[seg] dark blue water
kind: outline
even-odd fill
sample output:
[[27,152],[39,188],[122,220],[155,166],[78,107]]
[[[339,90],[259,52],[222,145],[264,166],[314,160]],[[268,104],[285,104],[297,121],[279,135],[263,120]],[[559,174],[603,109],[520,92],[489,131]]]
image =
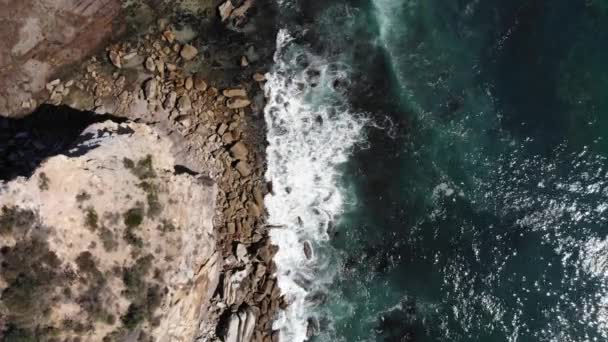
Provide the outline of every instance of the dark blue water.
[[296,45],[330,61],[339,61],[349,66],[349,78],[333,85],[333,91],[348,100],[349,112],[369,118],[346,163],[337,166],[345,198],[343,211],[331,229],[330,252],[331,269],[338,270],[326,288],[326,299],[309,308],[317,341],[608,341],[608,146],[604,136],[608,128],[608,1],[373,0],[365,1],[284,2],[285,26],[301,34]]

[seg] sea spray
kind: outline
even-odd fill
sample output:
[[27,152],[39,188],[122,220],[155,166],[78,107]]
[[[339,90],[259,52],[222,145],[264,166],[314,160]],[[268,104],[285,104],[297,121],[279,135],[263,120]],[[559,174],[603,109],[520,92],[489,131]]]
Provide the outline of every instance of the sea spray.
[[[282,313],[274,325],[281,333],[281,341],[306,341],[308,327],[313,311],[307,296],[314,293],[322,294],[331,282],[335,273],[329,243],[331,227],[344,210],[344,195],[340,183],[341,176],[339,166],[345,162],[356,143],[362,141],[362,129],[366,120],[350,112],[346,102],[336,85],[348,78],[349,70],[339,63],[330,63],[322,57],[316,56],[298,44],[286,29],[278,32],[274,71],[269,73],[265,90],[268,100],[265,110],[268,145],[267,151],[268,165],[266,177],[272,184],[273,191],[265,199],[270,225],[282,227],[271,230],[271,240],[280,248],[275,257],[279,287],[290,304]],[[312,246],[313,252],[305,251],[305,244]]]

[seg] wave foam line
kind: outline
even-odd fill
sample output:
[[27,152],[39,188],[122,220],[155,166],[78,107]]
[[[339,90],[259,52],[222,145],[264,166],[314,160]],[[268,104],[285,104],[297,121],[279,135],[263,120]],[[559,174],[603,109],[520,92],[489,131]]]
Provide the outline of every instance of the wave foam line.
[[[268,145],[267,151],[268,165],[266,179],[272,182],[273,192],[264,199],[269,213],[269,225],[283,227],[270,230],[271,241],[280,248],[275,257],[278,285],[290,304],[274,323],[274,328],[280,330],[280,340],[298,342],[307,340],[308,319],[313,315],[312,304],[305,299],[309,293],[323,291],[331,281],[335,273],[329,260],[318,252],[327,249],[329,238],[328,229],[344,210],[344,195],[339,183],[341,175],[337,166],[346,162],[355,144],[362,140],[362,131],[365,121],[349,112],[345,98],[333,86],[348,77],[349,72],[342,63],[329,63],[322,58],[313,55],[304,48],[298,45],[285,29],[278,32],[274,70],[267,75],[266,93],[268,101],[265,111]],[[305,253],[304,244],[315,247],[315,253]]]

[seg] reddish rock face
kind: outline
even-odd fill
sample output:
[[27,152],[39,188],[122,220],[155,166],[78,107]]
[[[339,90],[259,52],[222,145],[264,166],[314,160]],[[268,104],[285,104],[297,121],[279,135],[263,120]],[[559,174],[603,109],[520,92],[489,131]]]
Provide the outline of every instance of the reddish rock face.
[[82,59],[101,47],[104,40],[121,34],[125,26],[114,20],[120,18],[121,0],[0,0],[0,21],[3,25],[0,29],[0,116],[17,116],[29,113],[38,104],[45,100],[46,94],[45,85],[63,69]]

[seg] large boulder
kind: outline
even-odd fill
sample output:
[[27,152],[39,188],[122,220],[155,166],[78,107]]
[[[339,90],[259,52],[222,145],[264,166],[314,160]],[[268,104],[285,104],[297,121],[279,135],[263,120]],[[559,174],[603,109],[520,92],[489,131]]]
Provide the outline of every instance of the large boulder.
[[29,178],[19,177],[7,183],[0,182],[0,303],[0,340],[12,340],[10,337],[37,336],[31,340],[47,340],[39,334],[51,334],[60,340],[70,340],[77,337],[83,341],[118,341],[137,340],[147,335],[158,341],[193,341],[198,334],[201,323],[207,320],[212,296],[218,285],[222,261],[221,253],[216,250],[216,236],[212,222],[215,209],[216,185],[207,178],[176,172],[169,140],[147,125],[107,121],[90,126],[81,134],[77,143],[63,154],[52,157],[43,162]]

